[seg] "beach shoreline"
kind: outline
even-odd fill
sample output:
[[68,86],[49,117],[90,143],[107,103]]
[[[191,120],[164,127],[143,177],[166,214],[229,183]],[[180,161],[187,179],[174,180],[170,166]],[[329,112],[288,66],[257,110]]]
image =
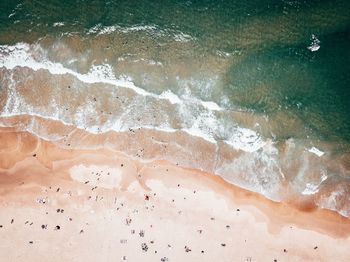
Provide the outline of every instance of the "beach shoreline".
[[227,1],[129,1],[60,1],[54,0],[18,1],[2,0],[0,7],[0,262],[95,261],[172,262],[288,262],[350,262],[350,50],[350,0],[328,1]]
[[167,161],[155,160],[146,162],[103,148],[92,150],[82,150],[58,147],[54,142],[45,141],[26,132],[19,132],[12,128],[1,128],[1,141],[0,202],[2,212],[0,216],[1,234],[0,261],[189,261],[272,261],[345,261],[350,255],[350,220],[333,211],[316,208],[297,208],[291,204],[273,202],[258,194],[230,184],[218,176],[193,169],[186,169]]

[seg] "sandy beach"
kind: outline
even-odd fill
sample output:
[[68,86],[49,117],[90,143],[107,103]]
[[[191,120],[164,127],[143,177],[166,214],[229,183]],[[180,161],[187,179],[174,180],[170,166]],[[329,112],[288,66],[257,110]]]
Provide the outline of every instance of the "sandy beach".
[[194,1],[190,0],[134,1],[78,0],[0,0],[0,262],[156,262],[350,262],[350,15],[350,0],[294,1],[248,0]]
[[0,261],[344,261],[348,261],[350,254],[350,220],[332,211],[305,207],[273,202],[259,195],[231,185],[216,175],[184,168],[166,161],[142,161],[117,152],[102,148],[93,150],[78,150],[63,148],[24,132],[19,132],[12,128],[1,128],[0,186]]

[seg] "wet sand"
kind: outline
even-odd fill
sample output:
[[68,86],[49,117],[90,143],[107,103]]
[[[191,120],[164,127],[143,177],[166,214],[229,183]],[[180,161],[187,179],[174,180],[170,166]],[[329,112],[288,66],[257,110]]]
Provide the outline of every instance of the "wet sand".
[[[305,202],[298,207],[287,203],[275,203],[259,195],[229,184],[219,177],[212,174],[184,168],[166,161],[144,161],[103,147],[92,149],[76,149],[60,146],[56,143],[42,140],[29,133],[16,131],[12,128],[1,128],[0,136],[0,238],[0,261],[224,261],[348,261],[350,254],[350,220],[331,211],[308,206]],[[84,143],[88,145],[91,141],[85,137]]]

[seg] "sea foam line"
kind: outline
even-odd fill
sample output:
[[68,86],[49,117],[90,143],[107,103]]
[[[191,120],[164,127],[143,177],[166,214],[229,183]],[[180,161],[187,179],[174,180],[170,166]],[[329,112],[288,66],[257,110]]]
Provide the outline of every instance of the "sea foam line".
[[[23,43],[19,43],[13,46],[0,46],[0,67],[4,67],[11,70],[17,67],[29,67],[35,71],[40,70],[48,70],[51,74],[58,75],[71,74],[81,81],[87,83],[105,83],[113,85],[132,89],[138,94],[144,96],[149,96],[158,99],[163,99],[168,101],[172,104],[182,104],[188,102],[202,106],[208,110],[208,114],[204,114],[204,119],[198,119],[190,126],[184,126],[180,129],[175,129],[171,132],[175,132],[180,130],[194,136],[200,137],[211,143],[216,143],[214,137],[217,133],[219,124],[211,112],[216,111],[220,111],[223,109],[214,102],[208,101],[202,101],[196,98],[181,100],[179,97],[169,90],[157,95],[146,91],[134,85],[132,81],[126,77],[123,79],[116,79],[111,66],[106,64],[93,66],[87,74],[81,74],[65,67],[61,64],[45,60],[39,62],[33,58],[30,52],[31,45]],[[264,146],[264,142],[261,138],[259,134],[252,130],[238,127],[231,130],[233,133],[228,140],[222,141],[234,148],[248,152],[252,152],[257,150]],[[165,131],[169,132],[172,128],[167,126],[165,130],[162,128],[158,131]],[[35,112],[16,112],[19,113],[34,115]],[[53,118],[55,120],[61,121],[61,119]],[[38,113],[37,116],[44,117]],[[131,125],[130,128],[136,128]],[[80,128],[85,129],[82,125]],[[113,130],[116,131],[123,131],[121,130]],[[107,129],[106,132],[111,131]],[[158,129],[154,127],[152,129]],[[92,131],[90,127],[89,131]]]
[[[161,126],[139,125],[125,125],[124,127],[118,126],[118,129],[114,124],[112,127],[104,128],[102,127],[98,130],[77,124],[68,122],[56,117],[43,115],[33,112],[24,112],[26,113],[4,114],[0,114],[0,117],[6,117],[31,116],[36,117],[47,120],[51,120],[56,121],[66,126],[72,126],[78,129],[83,130],[89,133],[94,134],[102,134],[107,133],[111,131],[118,132],[127,132],[131,129],[135,130],[140,129],[152,130],[169,133],[183,132],[191,136],[197,137],[202,139],[212,144],[217,144],[217,142],[211,135],[204,132],[200,128],[193,126],[190,128],[186,128],[176,129],[169,126]],[[266,145],[266,141],[263,140],[255,131],[245,128],[240,127],[236,127],[234,133],[230,139],[222,141],[226,144],[237,150],[241,150],[250,153],[257,151]],[[43,135],[37,132],[33,128],[33,124],[31,121],[30,125],[25,128],[25,130],[38,136],[46,140],[53,141],[52,138]],[[58,140],[62,138],[57,138],[54,140]],[[2,123],[1,118],[0,123]]]
[[92,34],[101,35],[110,34],[115,32],[119,32],[127,34],[128,33],[137,32],[142,31],[154,35],[158,37],[171,36],[175,42],[180,42],[185,43],[196,40],[193,36],[184,33],[178,30],[170,29],[161,29],[155,25],[136,25],[127,27],[123,27],[118,25],[104,26],[101,24],[97,24],[89,29],[86,34]]
[[319,157],[323,156],[323,155],[326,153],[322,151],[315,147],[311,147],[313,148],[308,149],[309,152],[314,154],[318,156]]
[[[67,74],[72,75],[81,81],[88,84],[101,83],[109,84],[120,87],[131,89],[139,95],[152,97],[158,99],[168,100],[172,104],[182,104],[183,102],[177,95],[168,90],[159,95],[151,93],[135,85],[128,76],[117,79],[114,74],[112,67],[108,64],[96,65],[92,66],[87,74],[82,74],[65,67],[60,63],[48,61],[49,60],[38,61],[34,59],[30,52],[31,45],[24,43],[18,43],[12,46],[6,45],[0,45],[0,67],[4,67],[7,69],[12,70],[16,67],[28,67],[35,71],[42,70],[46,70],[55,75],[63,75]],[[214,111],[220,111],[223,109],[213,101],[200,101],[199,104],[208,109]],[[197,103],[197,99],[193,99],[190,103]]]

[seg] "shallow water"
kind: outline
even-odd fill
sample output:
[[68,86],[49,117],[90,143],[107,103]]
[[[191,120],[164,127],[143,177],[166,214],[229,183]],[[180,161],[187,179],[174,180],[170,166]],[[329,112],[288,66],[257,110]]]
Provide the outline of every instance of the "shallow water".
[[[337,211],[345,216],[350,216],[350,178],[349,174],[350,148],[350,90],[349,59],[350,1],[217,1],[167,1],[160,3],[153,1],[52,1],[1,1],[0,6],[0,105],[2,126],[15,126],[49,140],[55,140],[65,147],[68,139],[73,147],[91,147],[106,146],[143,159],[166,159],[184,166],[201,169],[218,174],[230,182],[260,193],[273,200],[288,201],[295,198]],[[68,125],[101,136],[100,144],[84,145],[84,136],[71,130],[50,128],[58,121]],[[134,132],[139,131],[141,139],[134,141],[133,137],[126,135],[129,146],[122,146],[104,135],[117,136]],[[148,146],[153,147],[158,143],[168,144],[167,149],[141,154],[138,149]]]

